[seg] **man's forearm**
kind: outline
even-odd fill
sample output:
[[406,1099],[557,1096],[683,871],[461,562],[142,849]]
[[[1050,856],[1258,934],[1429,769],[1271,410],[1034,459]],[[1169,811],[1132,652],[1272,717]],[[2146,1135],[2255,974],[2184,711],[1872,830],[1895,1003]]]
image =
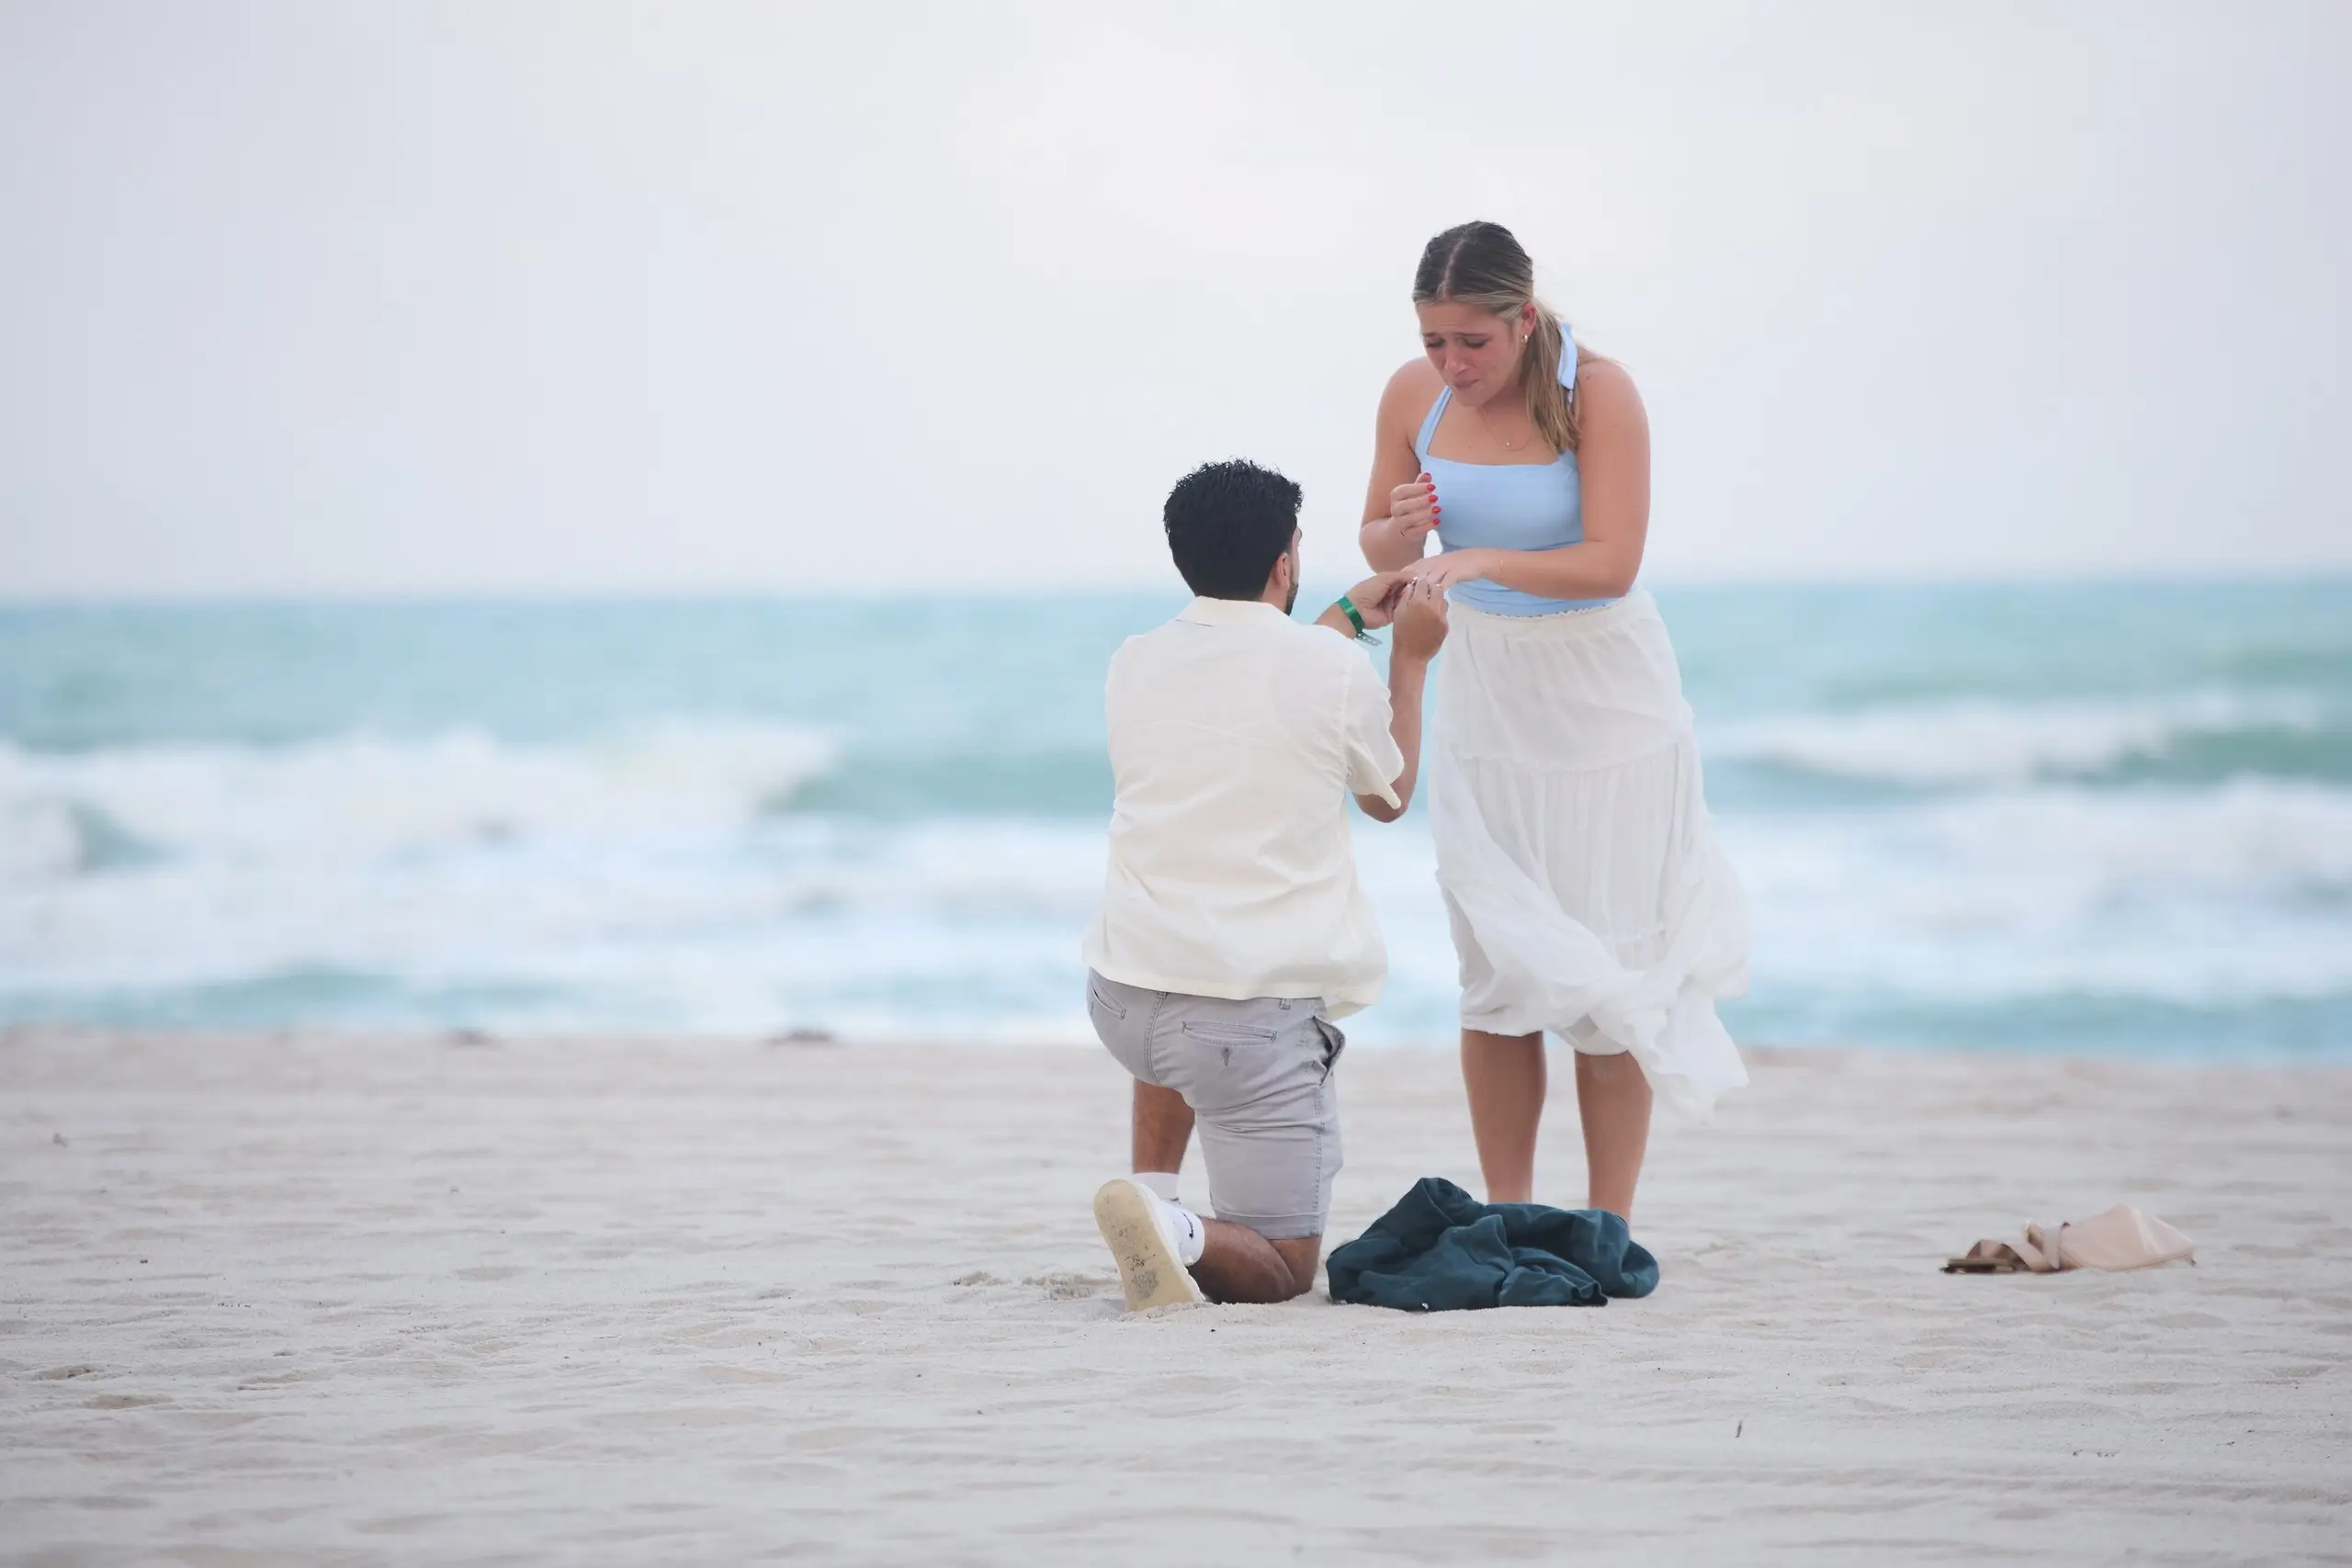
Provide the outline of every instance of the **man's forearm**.
[[1403,770],[1393,786],[1398,798],[1398,816],[1410,805],[1418,777],[1422,724],[1423,695],[1428,665],[1427,659],[1392,654],[1389,676],[1391,734],[1403,759]]
[[1376,821],[1392,822],[1401,818],[1410,804],[1418,775],[1423,691],[1429,660],[1425,657],[1392,654],[1389,676],[1391,718],[1390,732],[1403,761],[1403,770],[1391,785],[1397,801],[1393,807],[1380,796],[1359,795],[1356,798],[1361,808]]

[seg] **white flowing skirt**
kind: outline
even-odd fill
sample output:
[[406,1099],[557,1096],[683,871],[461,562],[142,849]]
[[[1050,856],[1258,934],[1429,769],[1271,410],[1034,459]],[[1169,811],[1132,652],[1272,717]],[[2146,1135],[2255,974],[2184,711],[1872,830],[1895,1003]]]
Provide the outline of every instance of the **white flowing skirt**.
[[1666,627],[1649,593],[1639,591],[1602,609],[1540,616],[1503,616],[1455,604],[1438,671],[1430,761],[1430,802],[1438,872],[1461,964],[1464,1027],[1512,1036],[1550,1029],[1587,1054],[1633,1053],[1660,1100],[1691,1116],[1704,1116],[1720,1094],[1747,1082],[1737,1050],[1716,1014],[1715,1000],[1746,992],[1749,925],[1744,893],[1712,829],[1690,707]]

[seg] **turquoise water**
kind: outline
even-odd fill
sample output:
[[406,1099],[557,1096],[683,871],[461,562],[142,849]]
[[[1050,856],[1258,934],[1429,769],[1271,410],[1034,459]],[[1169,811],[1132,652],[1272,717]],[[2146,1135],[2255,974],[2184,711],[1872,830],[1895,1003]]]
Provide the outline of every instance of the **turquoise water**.
[[[1096,889],[1109,794],[1099,703],[1110,650],[1181,604],[1170,594],[1018,600],[68,606],[0,608],[0,1017],[176,1025],[727,1031],[820,1026],[855,1036],[1084,1037],[1075,948]],[[1756,905],[1756,989],[1731,1015],[1744,1040],[2352,1059],[2352,583],[2299,585],[1709,589],[1661,592],[1707,750],[1710,795]],[[1392,829],[1360,821],[1356,843],[1392,946],[1391,997],[1354,1029],[1368,1043],[1442,1040],[1450,1031],[1452,964],[1419,817]]]

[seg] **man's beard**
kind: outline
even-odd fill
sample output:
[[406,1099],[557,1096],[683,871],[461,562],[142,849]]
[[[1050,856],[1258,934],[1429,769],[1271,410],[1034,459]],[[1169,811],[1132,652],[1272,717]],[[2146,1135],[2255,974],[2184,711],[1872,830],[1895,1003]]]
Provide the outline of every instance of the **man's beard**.
[[1299,595],[1300,586],[1295,581],[1287,595],[1284,606],[1284,615],[1288,615],[1294,613],[1296,600]]

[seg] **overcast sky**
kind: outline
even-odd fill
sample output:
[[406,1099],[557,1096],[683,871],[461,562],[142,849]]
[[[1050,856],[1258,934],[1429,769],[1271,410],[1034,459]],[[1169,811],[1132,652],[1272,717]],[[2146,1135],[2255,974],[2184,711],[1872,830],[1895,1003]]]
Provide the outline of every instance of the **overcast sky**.
[[1164,581],[1159,501],[1193,462],[1239,453],[1281,466],[1306,484],[1311,570],[1351,568],[1378,389],[1419,346],[1407,293],[1419,245],[1437,229],[1476,216],[1513,226],[1582,339],[1626,363],[1649,403],[1656,449],[1651,579],[2234,574],[2352,569],[2352,5],[1573,6],[1326,5],[962,6],[0,1],[0,592],[12,594],[995,588]]

